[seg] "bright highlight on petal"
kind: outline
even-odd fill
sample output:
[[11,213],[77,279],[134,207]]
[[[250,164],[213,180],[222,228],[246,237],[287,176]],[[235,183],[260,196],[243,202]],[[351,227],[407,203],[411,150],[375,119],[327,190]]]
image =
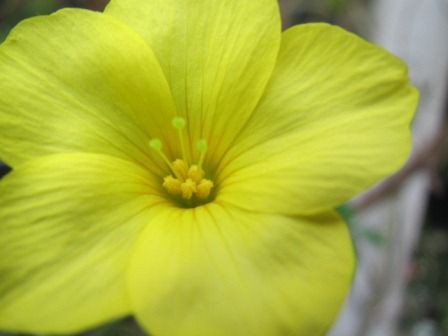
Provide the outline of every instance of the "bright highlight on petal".
[[165,209],[159,212],[159,216],[143,233],[135,250],[128,279],[132,302],[138,320],[155,335],[172,335],[195,336],[199,335],[228,336],[266,335],[271,336],[296,335],[305,336],[324,335],[335,317],[349,289],[354,267],[354,255],[347,227],[338,215],[332,212],[313,217],[291,217],[279,215],[267,215],[245,211],[227,204],[210,204],[194,209]]

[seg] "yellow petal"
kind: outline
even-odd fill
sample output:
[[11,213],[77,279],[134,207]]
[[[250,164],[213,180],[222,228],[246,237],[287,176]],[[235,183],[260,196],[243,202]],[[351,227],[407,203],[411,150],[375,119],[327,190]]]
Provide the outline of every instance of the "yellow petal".
[[53,153],[75,151],[109,154],[147,163],[151,149],[146,145],[150,137],[163,138],[162,129],[169,129],[170,114],[174,116],[174,106],[166,80],[155,56],[143,39],[131,29],[116,19],[100,13],[77,9],[64,9],[52,15],[33,18],[22,22],[14,29],[0,49],[0,158],[14,166],[25,160]]
[[209,204],[195,209],[167,209],[159,213],[159,217],[147,227],[137,244],[130,268],[129,283],[132,305],[137,318],[141,324],[155,335],[209,336],[286,335],[323,335],[333,322],[349,289],[354,267],[354,255],[347,228],[338,215],[333,213],[307,218],[297,218],[248,212],[228,205]]
[[294,27],[284,33],[278,63],[266,92],[252,118],[220,168],[221,189],[218,197],[249,209],[288,213],[310,213],[337,206],[399,168],[407,158],[410,148],[410,123],[416,108],[418,97],[417,91],[409,82],[406,66],[402,61],[380,48],[366,42],[354,35],[336,27],[324,24],[311,24]]
[[169,83],[180,114],[188,121],[189,134],[193,143],[200,138],[206,139],[213,150],[207,154],[207,160],[217,161],[247,120],[261,96],[274,67],[279,45],[281,32],[278,5],[276,0],[153,0],[149,1],[135,0],[112,0],[104,12],[126,22],[144,37],[158,57]]
[[152,191],[147,183],[148,173],[132,163],[106,156],[89,154],[59,154],[33,160],[17,168],[0,183],[0,330],[59,333],[76,332],[124,315],[131,313],[126,287],[125,274],[132,248],[137,236],[149,220],[148,211],[160,198],[150,195]]

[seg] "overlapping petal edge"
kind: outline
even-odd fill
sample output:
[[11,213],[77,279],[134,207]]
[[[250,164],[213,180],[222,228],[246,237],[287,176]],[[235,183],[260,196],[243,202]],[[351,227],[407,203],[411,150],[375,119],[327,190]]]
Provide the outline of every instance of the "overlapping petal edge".
[[[277,1],[191,1],[185,0],[115,1],[102,14],[79,10],[64,10],[51,16],[32,19],[19,25],[0,48],[0,156],[13,166],[14,172],[0,183],[0,329],[40,332],[76,332],[127,314],[134,314],[142,325],[156,335],[322,335],[332,323],[349,288],[354,266],[353,250],[346,225],[332,209],[375,181],[397,169],[406,157],[410,144],[409,125],[417,100],[416,90],[410,85],[404,64],[392,55],[340,29],[322,24],[297,26],[280,35]],[[205,165],[214,171],[219,190],[213,202],[195,209],[180,209],[167,199],[159,182],[165,168],[146,145],[150,137],[162,138],[171,157],[180,155],[169,122],[175,114],[188,120],[190,140],[203,136],[211,145]]]

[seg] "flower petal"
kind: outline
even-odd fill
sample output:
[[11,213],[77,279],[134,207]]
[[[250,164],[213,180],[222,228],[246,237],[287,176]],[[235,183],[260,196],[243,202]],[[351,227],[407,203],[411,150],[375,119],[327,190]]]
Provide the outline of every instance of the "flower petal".
[[380,48],[364,41],[358,37],[339,28],[324,24],[309,24],[295,27],[284,33],[277,67],[265,94],[251,120],[228,156],[224,159],[220,169],[221,187],[219,198],[249,209],[288,213],[311,213],[338,206],[401,166],[410,152],[410,125],[419,95],[409,82],[406,66],[397,58]]
[[201,137],[209,140],[209,161],[214,162],[223,154],[253,111],[263,92],[274,67],[281,36],[280,16],[277,1],[273,0],[150,0],[112,0],[104,12],[125,21],[144,37],[155,52],[161,64],[169,83],[180,114],[186,117],[192,142]]
[[0,158],[14,166],[25,160],[53,153],[75,151],[108,154],[143,161],[148,160],[148,139],[152,136],[162,136],[161,129],[169,129],[169,114],[174,115],[174,104],[165,78],[156,58],[144,40],[130,28],[113,18],[100,13],[78,9],[64,9],[52,15],[33,18],[19,24],[0,47]]
[[137,165],[123,160],[97,154],[57,154],[30,161],[13,171],[0,182],[0,330],[63,333],[78,331],[131,312],[125,285],[125,274],[132,248],[137,236],[148,221],[149,208],[160,201],[159,197],[149,196],[151,190],[147,183],[148,173]]
[[331,213],[310,218],[297,218],[249,212],[227,205],[212,204],[187,211],[183,209],[169,209],[161,211],[144,233],[138,243],[131,263],[129,282],[132,304],[138,320],[154,335],[213,336],[280,335],[323,335],[332,323],[349,288],[354,267],[354,255],[347,228],[338,215]]

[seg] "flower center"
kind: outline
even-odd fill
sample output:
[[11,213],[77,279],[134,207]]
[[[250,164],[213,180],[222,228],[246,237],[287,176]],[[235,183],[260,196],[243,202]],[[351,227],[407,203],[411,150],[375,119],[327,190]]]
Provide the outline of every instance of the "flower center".
[[206,174],[202,167],[206,151],[208,146],[206,140],[202,139],[198,140],[196,147],[199,154],[199,159],[197,163],[190,163],[188,159],[184,135],[184,129],[186,125],[186,120],[180,117],[175,117],[172,121],[172,125],[176,129],[178,134],[182,152],[182,158],[178,158],[172,161],[167,157],[163,151],[163,145],[160,139],[156,138],[152,139],[149,143],[150,147],[158,153],[170,169],[171,174],[164,177],[162,184],[169,194],[176,196],[188,201],[196,199],[202,201],[206,200],[209,196],[215,184],[210,179],[206,178]]

